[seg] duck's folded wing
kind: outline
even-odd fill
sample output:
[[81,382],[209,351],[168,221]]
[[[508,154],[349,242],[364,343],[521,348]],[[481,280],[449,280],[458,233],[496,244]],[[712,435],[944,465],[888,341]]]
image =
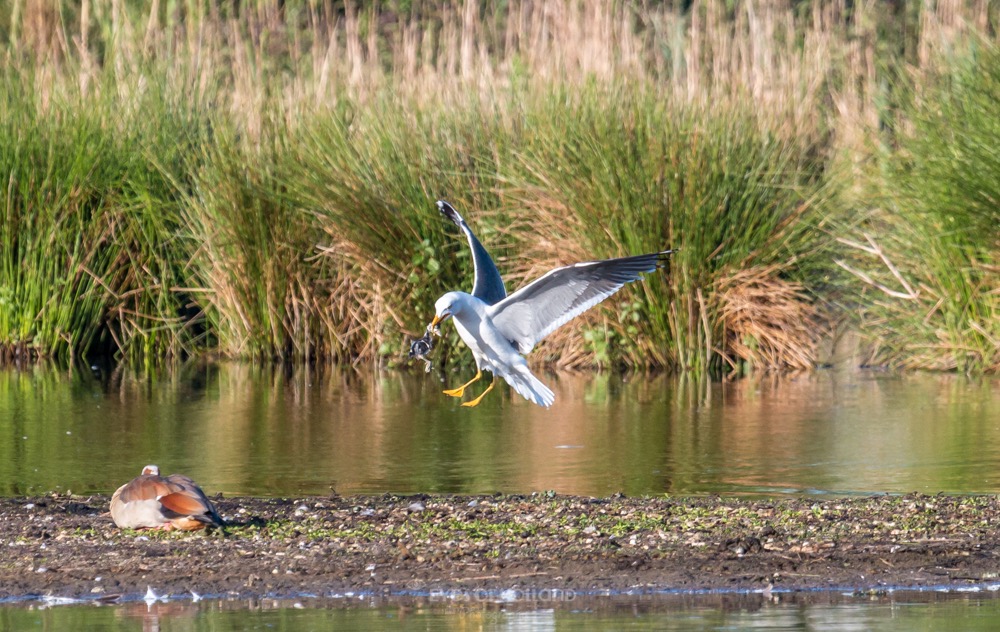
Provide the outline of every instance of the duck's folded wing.
[[641,274],[653,271],[665,263],[671,250],[643,255],[575,264],[553,270],[514,293],[489,309],[493,324],[522,354],[526,354],[540,341],[564,324],[617,292],[624,284],[639,279]]
[[171,488],[160,477],[146,476],[139,476],[117,490],[115,495],[121,502],[126,503],[147,500],[153,500],[163,495],[171,493]]
[[163,478],[170,489],[170,493],[159,498],[160,502],[164,508],[181,516],[188,516],[209,524],[223,525],[222,520],[214,506],[201,489],[188,477],[176,474]]
[[196,517],[210,512],[210,505],[200,498],[185,491],[179,491],[162,496],[158,499],[164,510],[165,515],[171,518],[182,517]]

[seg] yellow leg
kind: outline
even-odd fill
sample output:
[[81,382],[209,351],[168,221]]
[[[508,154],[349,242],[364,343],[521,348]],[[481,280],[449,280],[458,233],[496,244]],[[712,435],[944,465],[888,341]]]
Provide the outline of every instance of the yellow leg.
[[481,371],[477,371],[477,374],[468,382],[454,389],[446,390],[443,391],[444,394],[454,397],[462,397],[466,388],[481,378],[482,374]]
[[486,394],[492,390],[494,386],[495,382],[495,375],[486,390],[477,397],[475,399],[462,403],[462,406],[467,407],[473,407],[478,405]]

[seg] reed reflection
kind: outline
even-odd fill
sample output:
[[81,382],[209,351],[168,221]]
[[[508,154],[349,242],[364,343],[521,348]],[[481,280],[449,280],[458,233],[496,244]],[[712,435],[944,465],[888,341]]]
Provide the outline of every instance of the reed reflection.
[[548,374],[559,404],[546,411],[505,393],[471,411],[440,395],[441,383],[435,374],[270,367],[225,363],[192,365],[181,370],[142,376],[33,368],[27,371],[0,370],[0,493],[9,495],[71,490],[80,493],[113,491],[146,462],[191,475],[210,494],[299,495],[341,493],[524,493],[548,491],[581,495],[804,492],[994,492],[1000,488],[994,468],[1000,454],[1000,391],[997,380],[969,380],[958,376],[828,372],[760,377],[722,383],[688,377],[599,374]]

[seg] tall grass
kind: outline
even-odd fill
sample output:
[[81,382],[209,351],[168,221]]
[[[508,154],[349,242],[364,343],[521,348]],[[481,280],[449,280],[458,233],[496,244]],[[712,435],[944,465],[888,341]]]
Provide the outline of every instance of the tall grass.
[[[699,108],[666,100],[654,92],[623,88],[585,90],[579,95],[551,98],[534,107],[527,125],[533,132],[505,177],[512,208],[523,209],[509,232],[529,263],[521,266],[525,277],[535,276],[560,263],[674,248],[669,274],[656,274],[633,286],[604,315],[591,317],[586,337],[590,353],[583,354],[575,332],[551,346],[551,361],[570,366],[595,353],[603,360],[620,359],[632,365],[678,366],[696,370],[732,368],[744,360],[767,366],[802,366],[810,364],[814,330],[810,328],[811,302],[794,279],[803,259],[829,239],[823,232],[810,231],[812,208],[807,201],[818,193],[819,171],[806,143],[777,136],[750,109],[727,105]],[[749,285],[748,272],[756,282],[772,285],[773,294],[753,298],[735,293]],[[756,329],[747,328],[754,320],[739,318],[743,310],[756,310]]]
[[[123,111],[110,99],[85,99],[73,93],[51,98],[44,113],[36,102],[37,89],[31,82],[7,75],[2,78],[5,96],[0,112],[0,172],[6,174],[0,214],[0,347],[6,354],[56,356],[112,349],[136,357],[177,354],[185,344],[175,284],[183,257],[169,240],[170,226],[176,224],[168,183],[153,170],[143,148],[154,146],[164,150],[157,159],[167,165],[177,156],[163,140],[170,136],[171,144],[190,131],[189,121],[176,120],[156,97],[137,104],[133,111]],[[156,125],[149,118],[155,110]]]
[[[436,199],[449,199],[475,221],[477,212],[498,207],[496,169],[515,140],[491,107],[475,98],[448,108],[424,107],[417,102],[386,97],[357,108],[347,108],[318,115],[303,126],[293,144],[284,175],[301,207],[307,209],[325,233],[316,253],[352,280],[331,301],[337,316],[330,324],[338,341],[366,357],[380,357],[400,351],[400,332],[418,336],[433,316],[433,301],[448,288],[471,288],[471,261],[466,248],[433,205]],[[476,223],[480,235],[490,240],[497,257],[503,252],[492,243],[490,222]]]
[[[889,348],[899,322],[878,311],[877,291],[846,295],[852,277],[834,272],[830,243],[863,256],[843,260],[856,273],[867,259],[855,227],[880,226],[900,247],[890,258],[911,273],[921,264],[915,252],[941,252],[941,271],[973,270],[957,281],[938,276],[939,298],[959,286],[978,311],[951,310],[952,328],[984,329],[983,342],[996,339],[989,325],[994,246],[945,248],[929,229],[910,232],[902,218],[930,196],[907,194],[903,174],[936,179],[942,167],[885,166],[894,180],[870,180],[870,165],[884,163],[874,139],[894,143],[934,110],[906,110],[906,94],[967,53],[972,34],[996,35],[997,6],[984,0],[892,3],[804,2],[669,2],[638,6],[609,2],[412,3],[382,7],[262,0],[244,3],[83,1],[74,5],[17,0],[0,8],[0,162],[7,177],[0,236],[0,346],[7,354],[72,355],[109,351],[138,359],[212,351],[235,357],[381,362],[401,357],[405,336],[420,334],[439,292],[470,285],[471,264],[459,235],[434,211],[433,200],[445,197],[461,208],[515,285],[560,262],[678,247],[669,274],[652,275],[540,348],[537,358],[562,366],[618,363],[678,367],[690,370],[809,366],[830,304],[855,300],[874,343]],[[867,181],[876,191],[896,190],[886,215],[870,216],[856,203]],[[971,116],[969,144],[988,120]],[[932,155],[931,149],[903,144],[907,151]]]
[[857,264],[844,263],[863,283],[859,301],[866,328],[878,343],[871,360],[919,368],[973,371],[1000,370],[1000,152],[1000,49],[986,44],[971,57],[959,61],[951,71],[934,76],[914,98],[909,128],[900,133],[899,150],[883,157],[885,168],[879,183],[884,191],[883,205],[873,210],[872,223],[852,239],[842,240],[854,248]]
[[320,335],[323,293],[329,291],[323,269],[309,261],[319,235],[308,216],[286,199],[286,185],[277,170],[284,134],[261,133],[266,141],[255,147],[237,141],[232,132],[217,128],[211,143],[199,147],[194,163],[200,166],[181,208],[181,233],[191,252],[186,271],[191,286],[199,290],[191,297],[204,309],[206,326],[218,351],[227,356],[302,360],[327,355],[330,351]]
[[[654,275],[590,317],[582,336],[577,326],[547,344],[538,356],[566,368],[599,362],[706,369],[713,357],[732,366],[745,361],[771,366],[807,365],[814,332],[810,327],[811,303],[794,279],[800,260],[830,238],[807,230],[808,197],[818,192],[806,145],[770,135],[752,114],[726,108],[707,114],[660,99],[656,92],[620,85],[610,88],[590,88],[572,96],[561,90],[538,91],[499,102],[501,111],[523,110],[520,120],[493,116],[496,100],[487,105],[475,97],[432,119],[405,102],[381,101],[367,111],[331,115],[308,129],[283,179],[317,215],[330,235],[324,254],[351,261],[355,278],[364,278],[376,293],[353,292],[354,306],[338,306],[351,323],[363,323],[364,343],[381,348],[399,328],[417,334],[430,318],[434,299],[446,290],[472,285],[466,246],[454,228],[440,218],[428,201],[445,195],[461,208],[497,257],[512,290],[559,264],[677,247],[670,274]],[[742,298],[738,310],[724,290],[735,272],[752,264],[773,294]],[[772,292],[788,287],[785,304]],[[753,309],[757,320],[738,317]],[[376,297],[392,296],[394,300],[380,304]]]

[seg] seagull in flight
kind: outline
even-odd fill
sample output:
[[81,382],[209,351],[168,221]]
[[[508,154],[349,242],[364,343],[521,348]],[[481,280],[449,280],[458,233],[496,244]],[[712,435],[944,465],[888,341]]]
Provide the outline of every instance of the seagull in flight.
[[641,275],[666,266],[672,250],[627,257],[580,263],[554,269],[508,296],[503,281],[494,262],[460,214],[448,202],[437,201],[438,210],[462,230],[472,251],[475,275],[472,294],[456,291],[445,293],[435,302],[435,315],[427,330],[436,332],[443,321],[452,318],[460,337],[473,354],[478,371],[470,381],[456,388],[443,391],[446,395],[462,398],[467,388],[481,378],[483,370],[491,372],[493,378],[486,390],[472,400],[463,402],[463,406],[477,406],[494,386],[496,376],[500,376],[525,399],[544,407],[551,407],[555,398],[553,392],[531,373],[524,356],[539,342],[562,325],[606,299],[628,283],[640,279]]

